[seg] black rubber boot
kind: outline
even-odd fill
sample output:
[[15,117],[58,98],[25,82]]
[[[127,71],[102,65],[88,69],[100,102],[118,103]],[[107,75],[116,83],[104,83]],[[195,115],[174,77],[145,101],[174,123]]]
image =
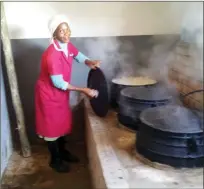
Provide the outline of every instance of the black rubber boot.
[[58,142],[60,153],[63,160],[71,163],[78,163],[79,161],[79,159],[75,156],[71,154],[67,149],[66,151],[65,145],[66,141],[65,141],[64,137],[59,137],[61,138],[58,138],[57,142],[58,140]]
[[59,149],[58,143],[56,139],[56,141],[47,141],[48,147],[49,153],[50,151],[50,158],[51,156],[49,166],[55,170],[56,171],[60,173],[64,173],[69,172],[69,166],[64,163],[61,156]]

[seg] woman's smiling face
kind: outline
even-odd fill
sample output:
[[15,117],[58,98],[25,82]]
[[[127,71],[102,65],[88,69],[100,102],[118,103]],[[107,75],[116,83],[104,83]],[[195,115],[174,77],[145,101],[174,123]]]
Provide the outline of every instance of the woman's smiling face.
[[53,36],[53,37],[63,43],[68,43],[70,39],[71,33],[70,29],[67,23],[61,23],[57,28],[54,33]]

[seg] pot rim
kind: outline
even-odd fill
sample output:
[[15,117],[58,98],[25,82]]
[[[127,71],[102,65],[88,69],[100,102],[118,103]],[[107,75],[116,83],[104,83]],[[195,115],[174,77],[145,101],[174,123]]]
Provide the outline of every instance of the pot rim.
[[[154,79],[149,77],[151,79],[155,81],[156,82],[152,83],[147,84],[149,83],[145,84],[138,85],[130,84],[121,84],[114,81],[115,80],[118,78],[114,78],[110,81],[113,83],[117,85],[124,86],[130,86],[134,87],[141,86],[147,86],[154,85],[158,83],[158,81]],[[144,77],[142,76],[135,76],[138,77]],[[118,79],[120,79],[119,77]]]

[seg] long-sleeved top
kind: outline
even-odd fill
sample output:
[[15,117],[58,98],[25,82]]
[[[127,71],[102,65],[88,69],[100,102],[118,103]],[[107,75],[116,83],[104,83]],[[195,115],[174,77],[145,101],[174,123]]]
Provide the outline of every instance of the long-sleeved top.
[[[52,82],[55,87],[60,89],[63,90],[67,90],[69,85],[69,83],[65,81],[64,80],[62,75],[52,75],[50,76],[52,81]],[[83,54],[84,53],[79,52],[77,56],[74,59],[79,63],[85,63],[86,60],[88,59],[90,59]],[[68,51],[68,47],[66,43],[62,43],[58,41],[60,47],[66,56],[68,57],[69,53]]]

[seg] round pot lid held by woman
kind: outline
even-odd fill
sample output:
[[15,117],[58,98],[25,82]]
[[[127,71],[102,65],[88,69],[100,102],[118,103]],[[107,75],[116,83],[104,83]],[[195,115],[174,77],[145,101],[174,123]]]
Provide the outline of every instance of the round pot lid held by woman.
[[91,69],[88,76],[88,80],[87,83],[88,87],[94,89],[98,91],[98,93],[99,93],[97,98],[90,99],[90,103],[93,110],[97,115],[101,117],[105,117],[107,115],[109,107],[108,91],[108,87],[107,82],[103,73],[101,70],[102,69],[96,68],[98,69]]

